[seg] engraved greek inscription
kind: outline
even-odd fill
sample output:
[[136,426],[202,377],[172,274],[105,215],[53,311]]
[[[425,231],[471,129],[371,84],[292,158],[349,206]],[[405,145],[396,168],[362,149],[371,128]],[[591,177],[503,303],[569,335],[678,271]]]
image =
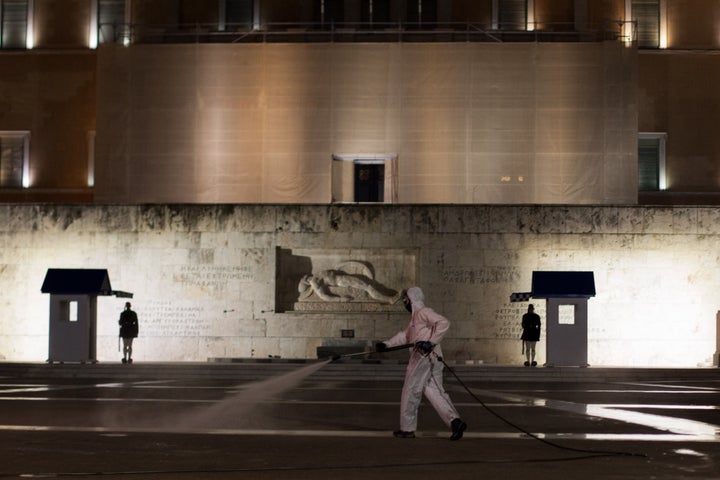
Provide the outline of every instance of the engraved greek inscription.
[[210,322],[205,318],[204,307],[192,305],[178,305],[169,301],[156,301],[142,308],[140,326],[141,336],[156,337],[195,337],[210,334]]
[[229,282],[248,282],[253,280],[253,272],[250,266],[222,266],[200,265],[187,265],[181,267],[179,272],[173,274],[173,281],[185,287],[198,287],[220,289],[224,288]]
[[526,307],[518,305],[516,306],[508,306],[497,309],[494,314],[495,324],[496,325],[495,338],[502,339],[519,339],[522,332],[521,320],[522,314],[526,312]]
[[519,271],[513,267],[506,267],[470,268],[461,266],[453,267],[452,266],[443,268],[442,275],[443,281],[450,283],[473,284],[508,283],[517,281],[520,277]]

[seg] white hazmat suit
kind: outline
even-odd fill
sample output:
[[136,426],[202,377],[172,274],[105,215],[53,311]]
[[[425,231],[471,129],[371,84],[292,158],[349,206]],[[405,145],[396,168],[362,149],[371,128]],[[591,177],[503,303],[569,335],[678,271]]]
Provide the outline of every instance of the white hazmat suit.
[[450,327],[449,320],[424,304],[424,294],[420,288],[412,287],[406,292],[412,307],[412,317],[407,327],[383,343],[387,347],[399,346],[404,344],[430,341],[434,347],[432,352],[424,352],[418,348],[412,348],[402,391],[400,413],[400,432],[395,432],[395,436],[412,437],[416,429],[418,411],[423,393],[441,418],[453,431],[452,441],[461,438],[466,425],[459,417],[458,413],[443,386],[443,374],[442,351],[439,344]]

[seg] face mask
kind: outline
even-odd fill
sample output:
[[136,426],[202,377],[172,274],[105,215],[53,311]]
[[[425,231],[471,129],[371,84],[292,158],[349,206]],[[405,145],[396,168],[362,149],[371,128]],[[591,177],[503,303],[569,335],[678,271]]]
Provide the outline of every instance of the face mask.
[[412,313],[412,305],[409,299],[405,298],[403,302],[405,307],[408,312]]

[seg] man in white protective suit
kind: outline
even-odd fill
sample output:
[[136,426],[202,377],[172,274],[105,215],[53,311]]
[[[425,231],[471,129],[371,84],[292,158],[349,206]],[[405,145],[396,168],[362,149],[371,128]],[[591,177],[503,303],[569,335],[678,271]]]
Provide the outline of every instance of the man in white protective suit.
[[400,438],[415,438],[418,411],[423,393],[442,419],[453,430],[449,440],[460,440],[467,426],[461,418],[444,388],[442,376],[443,372],[442,352],[439,344],[450,327],[449,320],[424,305],[424,295],[420,287],[411,287],[403,299],[406,307],[412,314],[410,322],[406,328],[387,340],[376,345],[376,351],[381,352],[388,348],[410,343],[414,344],[407,368],[401,397],[400,418],[400,430],[394,432],[394,436]]

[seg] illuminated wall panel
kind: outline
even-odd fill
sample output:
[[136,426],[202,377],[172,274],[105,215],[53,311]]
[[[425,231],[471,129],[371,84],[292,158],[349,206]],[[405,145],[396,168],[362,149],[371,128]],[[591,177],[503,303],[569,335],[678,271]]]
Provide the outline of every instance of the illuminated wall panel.
[[91,0],[49,0],[39,1],[35,0],[32,4],[33,8],[33,31],[34,41],[33,48],[39,49],[48,48],[58,49],[71,48],[88,48],[88,27],[90,23],[91,7]]
[[685,49],[700,50],[720,48],[720,25],[718,21],[720,14],[720,5],[712,0],[665,0],[665,6],[667,14],[667,47],[671,49]]
[[714,87],[720,80],[720,65],[715,55],[691,55],[668,51],[662,54],[644,54],[639,57],[640,72],[638,81],[639,119],[638,125],[641,132],[665,132],[668,138],[666,157],[667,191],[672,192],[716,192],[720,187],[720,138],[705,131],[705,127],[720,123],[720,91]]
[[88,132],[95,129],[95,56],[92,52],[75,51],[58,55],[52,52],[33,51],[32,55],[5,54],[0,57],[0,131],[29,131],[31,136],[28,186],[35,189],[68,189],[85,196],[84,202],[92,196],[87,187],[88,145],[87,138]]

